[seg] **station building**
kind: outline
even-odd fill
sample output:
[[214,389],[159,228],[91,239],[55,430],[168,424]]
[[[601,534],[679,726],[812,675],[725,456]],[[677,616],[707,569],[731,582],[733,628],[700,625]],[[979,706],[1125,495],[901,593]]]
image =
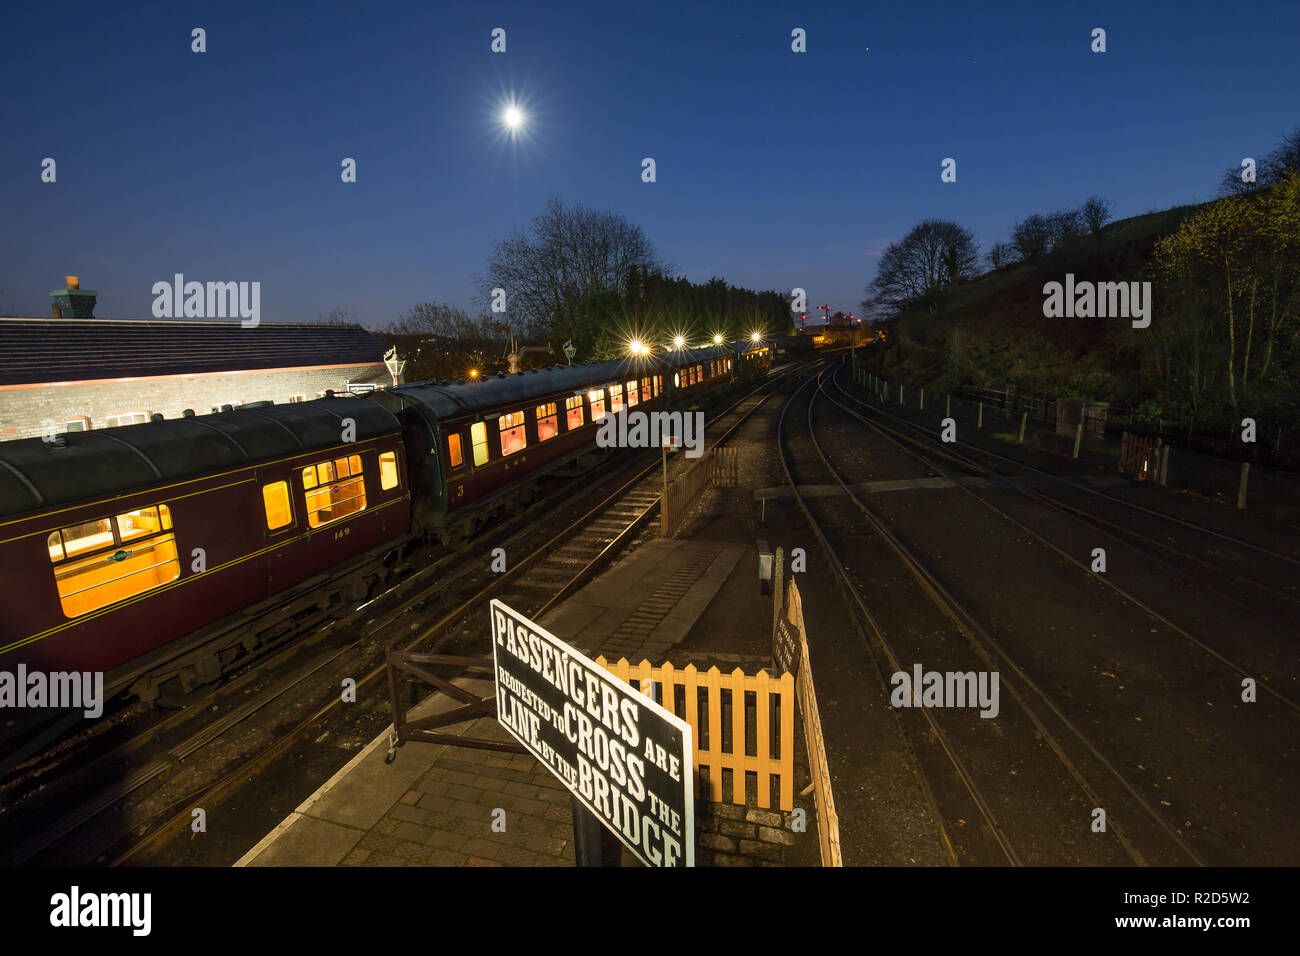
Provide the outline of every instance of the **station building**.
[[0,318],[0,440],[35,437],[52,432],[81,431],[149,421],[153,416],[180,417],[187,409],[200,416],[255,402],[289,403],[313,400],[332,390],[337,394],[370,391],[394,384],[385,363],[383,342],[360,326],[297,324],[264,322],[247,329],[238,321],[98,319],[93,314],[96,293],[80,289],[76,277],[69,276],[66,290],[55,292],[52,318]]

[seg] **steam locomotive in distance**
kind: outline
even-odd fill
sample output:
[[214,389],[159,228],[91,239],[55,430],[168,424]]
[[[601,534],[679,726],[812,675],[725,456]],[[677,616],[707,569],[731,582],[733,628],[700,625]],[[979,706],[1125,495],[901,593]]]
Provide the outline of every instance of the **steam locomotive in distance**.
[[338,600],[360,600],[383,585],[406,545],[420,538],[457,542],[536,495],[541,476],[575,471],[595,450],[600,419],[625,409],[681,409],[708,392],[765,372],[772,356],[766,343],[746,343],[506,374],[475,381],[414,383],[357,397],[255,408],[0,444],[0,670],[105,671],[107,694],[129,687],[145,700],[182,696],[195,686],[214,680],[247,650],[293,633],[296,619]]

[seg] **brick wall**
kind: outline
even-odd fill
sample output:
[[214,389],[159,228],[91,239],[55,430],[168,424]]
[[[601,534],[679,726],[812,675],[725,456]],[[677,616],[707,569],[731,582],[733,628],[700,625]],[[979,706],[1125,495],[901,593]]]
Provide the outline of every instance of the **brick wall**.
[[168,419],[180,417],[183,410],[191,407],[198,415],[208,414],[212,406],[266,400],[285,405],[294,394],[305,394],[308,400],[316,400],[318,392],[329,387],[343,395],[347,383],[391,384],[391,377],[383,364],[333,368],[217,373],[63,385],[0,389],[0,441],[41,436],[45,419],[53,420],[57,432],[65,432],[67,419],[88,416],[91,428],[105,428],[107,416],[129,411],[159,413]]

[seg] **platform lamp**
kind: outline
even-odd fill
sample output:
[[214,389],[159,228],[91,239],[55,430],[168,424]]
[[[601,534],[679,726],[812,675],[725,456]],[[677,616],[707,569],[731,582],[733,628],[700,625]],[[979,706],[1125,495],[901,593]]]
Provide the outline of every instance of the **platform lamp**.
[[406,360],[399,358],[395,346],[388,349],[384,356],[384,362],[393,380],[394,387],[401,384],[401,376],[406,364]]

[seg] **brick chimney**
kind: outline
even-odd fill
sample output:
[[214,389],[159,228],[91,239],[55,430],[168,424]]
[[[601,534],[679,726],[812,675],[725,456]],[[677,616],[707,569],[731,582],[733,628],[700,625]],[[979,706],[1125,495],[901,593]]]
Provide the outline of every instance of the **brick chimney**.
[[54,318],[93,318],[97,295],[97,291],[80,289],[78,276],[66,276],[66,288],[49,292],[53,300],[52,311]]

